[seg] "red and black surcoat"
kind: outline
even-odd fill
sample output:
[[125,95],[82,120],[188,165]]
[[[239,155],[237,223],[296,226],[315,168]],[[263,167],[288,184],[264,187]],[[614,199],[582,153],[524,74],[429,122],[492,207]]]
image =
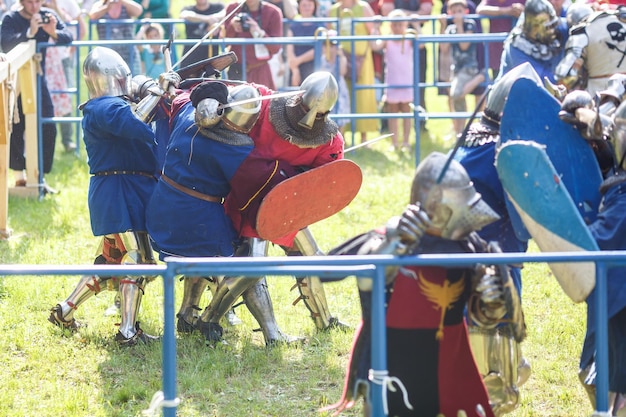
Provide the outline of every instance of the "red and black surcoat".
[[[474,415],[477,404],[481,405],[488,416],[493,416],[487,393],[470,348],[464,314],[464,310],[470,294],[473,268],[414,267],[401,267],[394,281],[386,289],[386,307],[387,357],[389,376],[398,378],[408,391],[412,411],[405,406],[400,389],[395,392],[388,391],[389,416],[436,417],[440,412],[446,416],[456,416],[459,410],[465,410],[468,415]],[[341,408],[349,407],[358,396],[367,392],[360,387],[367,379],[367,374],[370,367],[371,313],[369,292],[360,292],[363,315],[363,322],[357,334],[352,353],[344,395],[336,407]],[[415,253],[468,253],[484,251],[483,241],[474,234],[467,241],[454,241],[425,236]]]

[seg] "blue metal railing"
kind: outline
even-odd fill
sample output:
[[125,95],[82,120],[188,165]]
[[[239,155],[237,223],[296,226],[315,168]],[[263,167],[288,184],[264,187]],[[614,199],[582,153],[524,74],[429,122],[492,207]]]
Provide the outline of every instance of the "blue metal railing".
[[[420,112],[420,108],[425,104],[420,102],[420,89],[448,87],[450,83],[437,81],[437,54],[434,47],[432,51],[432,82],[420,83],[419,65],[420,61],[418,47],[422,44],[437,44],[443,42],[460,42],[481,43],[485,52],[485,59],[489,59],[488,42],[502,42],[508,34],[486,34],[478,33],[467,35],[436,35],[434,22],[440,16],[421,16],[417,18],[351,18],[351,34],[354,34],[354,24],[365,22],[405,21],[431,23],[433,35],[421,35],[413,44],[415,72],[413,82],[407,87],[414,87],[416,100],[413,113],[394,113],[356,114],[355,94],[358,89],[373,89],[378,90],[391,87],[387,84],[357,85],[352,90],[351,113],[344,115],[336,114],[332,117],[354,120],[369,118],[383,119],[396,118],[414,118],[414,128],[422,121],[427,119],[468,118],[470,113],[447,112],[439,113]],[[256,39],[229,39],[209,38],[202,43],[206,44],[219,45],[223,49],[232,44],[268,43],[291,44],[314,44],[316,52],[316,66],[319,67],[322,48],[324,38],[313,39],[309,37],[292,38]],[[93,39],[96,26],[101,25],[107,28],[111,25],[131,25],[136,28],[147,23],[159,23],[173,31],[177,25],[185,24],[183,19],[118,19],[112,20],[101,19],[88,22],[88,38]],[[141,40],[130,39],[126,40],[75,41],[69,46],[76,46],[76,58],[78,63],[79,48],[99,45],[106,46],[130,46],[157,44],[164,45],[168,40]],[[342,17],[338,18],[324,18],[302,19],[298,22],[315,22],[323,26],[340,24]],[[75,117],[60,117],[40,119],[40,123],[46,122],[65,123],[78,123],[81,118],[77,113]],[[176,39],[174,44],[172,60],[182,55],[176,52],[178,47],[195,45],[199,40]],[[53,92],[81,95],[80,65],[76,65],[76,88]],[[355,42],[374,38],[370,36],[357,37],[351,36],[333,38],[343,41]],[[420,129],[416,128],[416,161],[419,161]],[[388,35],[375,37],[382,40],[399,40],[401,36]],[[497,18],[477,15],[468,15],[467,17],[479,20]],[[57,47],[53,43],[37,44],[38,51],[45,47]],[[240,60],[245,67],[246,58],[245,47]],[[283,23],[288,24],[292,20],[284,19]],[[354,60],[353,54],[348,58]],[[77,135],[77,146],[80,144]],[[353,61],[352,68],[356,68]],[[354,127],[352,129],[354,138]]]
[[[317,275],[321,277],[355,276],[373,278],[372,307],[372,371],[383,375],[387,372],[384,291],[385,280],[384,269],[390,265],[405,265],[459,267],[473,265],[477,263],[492,264],[509,264],[559,262],[596,262],[596,282],[595,295],[598,308],[596,319],[596,365],[597,369],[596,388],[597,393],[596,412],[606,412],[608,408],[608,326],[606,273],[609,268],[626,264],[626,251],[608,251],[603,252],[573,252],[532,254],[518,253],[496,254],[423,255],[406,257],[396,257],[387,255],[361,256],[236,258],[168,258],[165,265],[111,266],[50,266],[6,265],[0,266],[0,275],[81,275],[90,274],[113,275],[162,275],[164,284],[164,331],[162,343],[163,370],[162,374],[163,398],[161,405],[164,417],[175,417],[178,403],[176,383],[176,353],[174,289],[176,275],[201,276],[226,275],[244,275],[248,276],[271,275],[285,276],[300,275]],[[384,417],[382,397],[384,391],[382,386],[374,384],[372,388],[372,409],[374,417]]]

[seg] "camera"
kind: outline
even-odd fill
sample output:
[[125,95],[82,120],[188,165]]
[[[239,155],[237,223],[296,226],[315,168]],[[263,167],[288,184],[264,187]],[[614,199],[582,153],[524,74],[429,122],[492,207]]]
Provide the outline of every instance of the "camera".
[[50,14],[46,12],[42,11],[40,11],[40,13],[42,20],[42,24],[46,24],[50,23]]
[[250,30],[250,26],[248,22],[248,19],[250,19],[250,15],[248,13],[242,12],[238,14],[239,21],[240,19],[241,27],[243,32],[249,32]]

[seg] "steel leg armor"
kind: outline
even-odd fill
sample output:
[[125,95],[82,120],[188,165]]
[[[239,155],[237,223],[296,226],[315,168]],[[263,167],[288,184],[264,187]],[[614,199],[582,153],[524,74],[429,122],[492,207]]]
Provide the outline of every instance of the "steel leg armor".
[[[76,330],[79,326],[73,317],[74,311],[84,302],[104,289],[101,284],[108,282],[107,289],[119,290],[121,310],[121,323],[115,339],[120,345],[127,346],[133,345],[140,341],[145,342],[157,339],[144,333],[136,320],[142,297],[144,284],[154,279],[154,277],[126,277],[119,280],[119,287],[117,287],[118,280],[112,277],[84,276],[67,299],[53,308],[48,321],[65,328]],[[119,264],[123,265],[138,264],[155,264],[151,246],[146,232],[130,232],[121,234],[103,236],[100,252],[96,259],[95,264]]]
[[243,294],[243,298],[250,312],[261,326],[266,345],[270,346],[277,343],[287,343],[300,342],[305,339],[284,334],[279,328],[276,322],[272,302],[269,294],[265,277],[264,277],[252,287],[246,290]]
[[[301,295],[292,303],[296,305],[301,299],[309,311],[314,322],[318,330],[326,330],[335,327],[347,330],[350,327],[340,322],[337,318],[332,316],[329,309],[323,285],[319,278],[314,276],[308,276],[306,277],[296,278],[296,284],[292,289],[297,287]],[[286,250],[289,256],[323,256],[324,254],[318,246],[308,227],[300,230],[296,236],[294,241],[297,251],[292,251]]]
[[469,326],[469,333],[470,342],[475,359],[488,391],[491,406],[496,416],[501,416],[514,410],[519,402],[519,392],[518,387],[525,383],[531,372],[530,365],[522,356],[521,348],[508,327],[489,329],[473,326]]
[[[198,320],[196,327],[202,332],[205,337],[207,344],[212,344],[222,339],[223,330],[219,323],[220,319],[231,310],[234,303],[240,296],[244,295],[244,301],[261,327],[268,345],[277,341],[291,342],[295,339],[285,335],[279,330],[273,313],[273,309],[267,288],[264,277],[239,277],[225,277],[219,284],[213,298]],[[257,238],[249,238],[237,251],[236,256],[267,256],[268,242]]]
[[[86,300],[99,293],[104,289],[112,290],[113,289],[117,290],[119,283],[119,279],[112,277],[101,277],[94,275],[81,277],[76,287],[66,300],[58,304],[53,308],[49,317],[49,321],[65,329],[75,331],[82,325],[73,318],[74,313]],[[127,252],[125,242],[120,235],[107,235],[102,238],[98,248],[94,264],[121,264],[123,258]]]
[[204,277],[183,277],[182,279],[184,284],[183,299],[179,310],[177,314],[177,331],[180,333],[191,333],[194,329],[194,323],[200,317],[198,312],[202,310],[199,306],[202,295],[209,285],[209,279]]

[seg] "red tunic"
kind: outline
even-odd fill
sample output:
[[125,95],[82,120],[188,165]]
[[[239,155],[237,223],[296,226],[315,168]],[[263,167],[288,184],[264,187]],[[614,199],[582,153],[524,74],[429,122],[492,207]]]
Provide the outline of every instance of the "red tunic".
[[[263,187],[269,179],[274,185],[279,181],[272,174],[275,164],[264,164],[268,168],[259,172],[259,157],[297,167],[313,168],[343,158],[344,139],[340,132],[328,142],[315,148],[301,148],[286,141],[277,133],[269,119],[269,111],[271,100],[263,100],[261,108],[259,118],[249,134],[256,145],[252,155],[258,160],[250,160],[249,168],[246,161],[240,166],[242,182],[240,186],[251,187],[249,181],[256,179],[259,191],[263,186],[262,192],[256,198],[261,199],[272,187]],[[224,206],[227,214],[231,219],[235,227],[242,237],[259,237],[254,224],[255,215],[241,216],[240,205],[230,196],[226,200]],[[297,231],[273,241],[273,243],[289,247],[293,247],[293,241]],[[275,93],[276,92],[262,85],[255,85],[263,96]],[[234,189],[238,187],[236,183],[230,182]],[[254,167],[255,171],[246,173],[243,171],[250,170]],[[239,181],[234,176],[233,181]]]

